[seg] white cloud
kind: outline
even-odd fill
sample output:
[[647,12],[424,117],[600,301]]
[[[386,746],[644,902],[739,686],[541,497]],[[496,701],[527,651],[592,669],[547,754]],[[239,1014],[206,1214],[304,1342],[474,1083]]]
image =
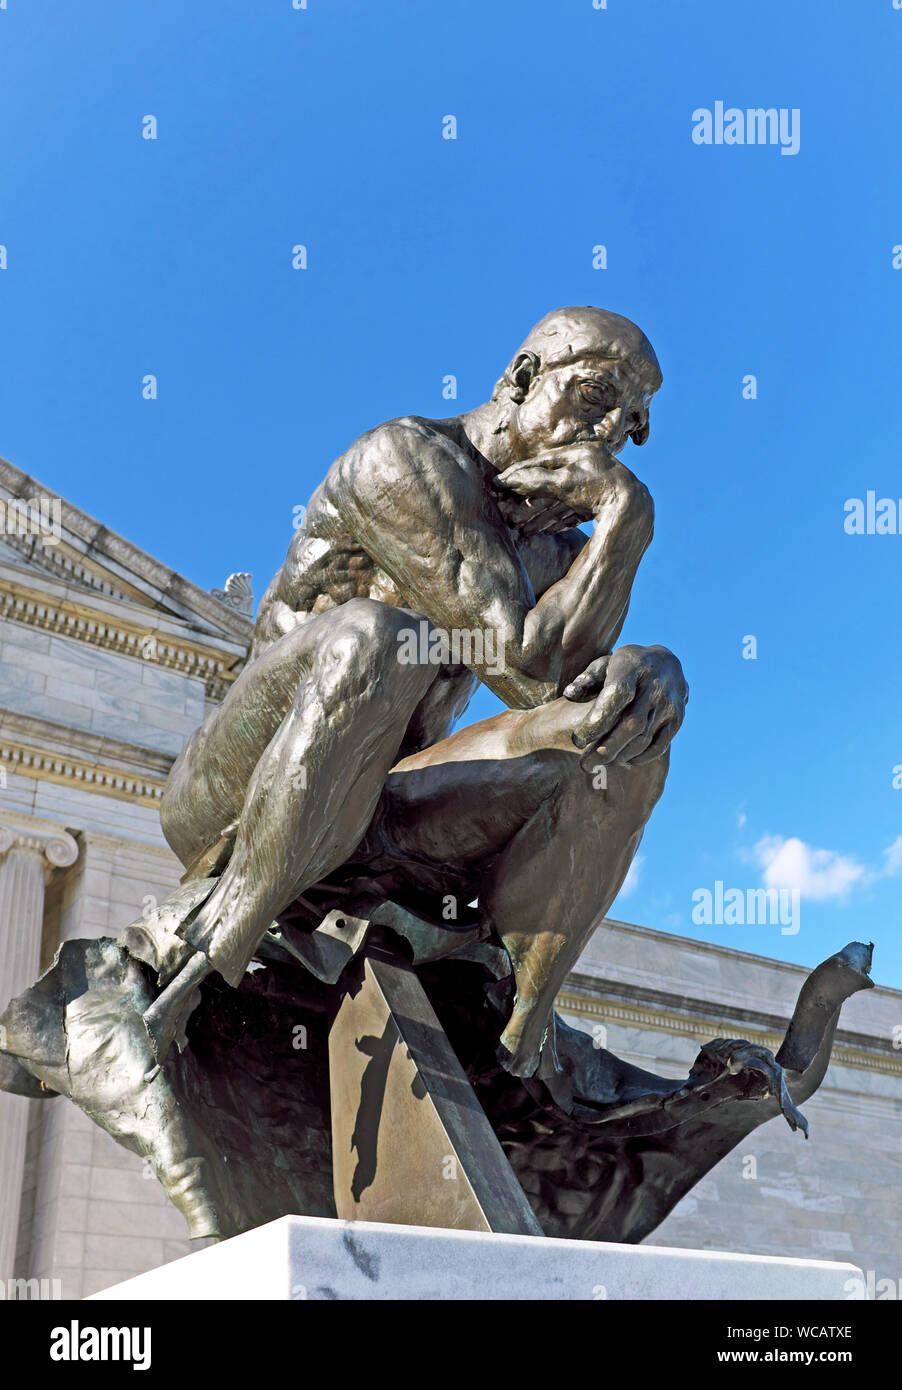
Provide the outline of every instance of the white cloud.
[[884,851],[885,863],[883,873],[887,876],[893,876],[902,870],[902,835],[900,835]]
[[630,866],[619,893],[619,897],[628,897],[634,892],[638,885],[642,866],[644,863],[644,855],[637,854],[634,858]]
[[[768,888],[797,889],[803,897],[817,901],[844,898],[854,886],[873,877],[865,866],[854,859],[834,851],[814,848],[796,837],[765,836],[754,846],[754,855],[762,870],[762,878]],[[902,836],[887,852],[888,856],[898,845],[899,867],[902,867]]]

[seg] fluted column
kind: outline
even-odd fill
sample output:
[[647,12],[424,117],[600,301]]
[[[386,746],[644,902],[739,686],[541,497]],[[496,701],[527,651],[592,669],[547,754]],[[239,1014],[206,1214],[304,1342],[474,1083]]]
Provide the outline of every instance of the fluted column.
[[[39,973],[43,922],[45,878],[54,867],[66,867],[76,860],[79,846],[61,826],[35,818],[0,813],[0,1012],[11,999],[35,981]],[[23,1097],[0,1092],[0,1282],[13,1276],[27,1135],[28,1101]]]

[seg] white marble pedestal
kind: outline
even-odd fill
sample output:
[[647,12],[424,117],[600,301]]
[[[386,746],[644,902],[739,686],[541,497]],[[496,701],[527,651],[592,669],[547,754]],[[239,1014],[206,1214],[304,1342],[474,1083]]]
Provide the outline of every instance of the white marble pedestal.
[[843,1300],[852,1297],[864,1275],[852,1264],[659,1247],[601,1243],[305,1217],[286,1217],[104,1290],[93,1299],[164,1300],[633,1300]]

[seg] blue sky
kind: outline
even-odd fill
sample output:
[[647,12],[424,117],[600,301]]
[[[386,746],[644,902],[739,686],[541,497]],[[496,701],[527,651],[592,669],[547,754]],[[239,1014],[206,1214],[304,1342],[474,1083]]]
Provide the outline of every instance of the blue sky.
[[[364,428],[403,412],[442,416],[484,400],[530,326],[551,307],[594,302],[635,318],[653,341],[665,372],[647,447],[623,455],[655,495],[658,533],[640,571],[624,640],[670,645],[681,657],[693,692],[667,789],[647,832],[634,882],[613,915],[808,965],[854,938],[876,941],[875,978],[902,987],[902,787],[900,612],[901,535],[847,535],[846,499],[902,496],[901,279],[892,248],[902,243],[902,13],[888,0],[678,4],[670,0],[543,0],[441,3],[261,0],[154,0],[153,5],[8,0],[0,13],[0,242],[8,251],[0,282],[0,453],[205,588],[244,568],[261,595],[290,541],[292,517],[332,461]],[[694,925],[691,894],[720,882],[743,890],[778,881],[801,891],[800,931],[788,936],[776,925]],[[801,147],[693,144],[692,112],[715,105],[799,109]],[[441,398],[446,374],[458,378],[457,407]],[[308,269],[291,268],[294,245],[307,245]],[[144,375],[158,377],[158,399],[142,399]],[[158,139],[141,138],[144,116],[157,117]],[[593,269],[593,246],[607,247],[607,270]],[[743,377],[757,377],[757,399],[742,399]],[[457,117],[458,139],[441,138],[446,115]],[[743,637],[757,638],[757,659],[742,659]],[[481,694],[467,718],[496,708]]]

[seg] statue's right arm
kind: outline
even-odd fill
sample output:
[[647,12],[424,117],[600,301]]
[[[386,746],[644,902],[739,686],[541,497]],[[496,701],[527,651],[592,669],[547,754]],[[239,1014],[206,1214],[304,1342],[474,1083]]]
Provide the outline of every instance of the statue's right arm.
[[630,496],[611,487],[610,507],[567,572],[538,601],[511,532],[503,520],[485,476],[473,459],[441,432],[422,420],[393,421],[363,437],[333,466],[323,492],[345,528],[395,583],[406,604],[446,631],[491,631],[504,650],[504,670],[499,674],[480,668],[474,673],[511,707],[530,708],[556,698],[572,679],[609,648],[610,634],[619,630],[635,568],[649,538],[637,540],[629,524]]

